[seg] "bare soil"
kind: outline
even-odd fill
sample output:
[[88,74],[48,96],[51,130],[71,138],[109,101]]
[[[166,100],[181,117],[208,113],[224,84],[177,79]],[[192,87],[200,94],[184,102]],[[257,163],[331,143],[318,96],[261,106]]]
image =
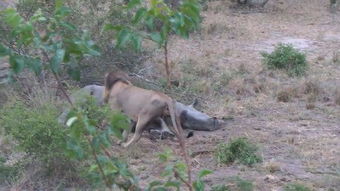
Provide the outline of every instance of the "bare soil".
[[[170,58],[174,67],[173,72],[174,78],[179,79],[186,75],[181,69],[188,59],[195,63],[193,70],[204,71],[198,74],[202,80],[203,91],[197,94],[202,104],[201,109],[211,115],[219,117],[234,117],[225,127],[213,132],[195,132],[195,136],[187,140],[187,147],[191,154],[191,160],[195,173],[204,168],[215,171],[205,179],[209,187],[218,184],[227,184],[226,179],[232,176],[238,176],[253,182],[256,190],[264,191],[271,190],[282,190],[287,183],[300,182],[316,190],[340,190],[340,106],[336,101],[340,87],[340,13],[331,14],[329,10],[329,2],[322,0],[271,0],[263,9],[231,8],[229,1],[216,1],[208,2],[208,10],[203,12],[203,24],[201,29],[188,40],[173,38],[170,45]],[[267,70],[261,63],[261,51],[272,51],[279,42],[288,43],[306,53],[310,67],[305,77],[291,78],[281,72]],[[140,140],[140,145],[130,148],[126,155],[132,168],[139,175],[141,183],[145,184],[157,178],[162,167],[157,161],[156,153],[168,146],[179,153],[178,145],[170,140],[152,141],[144,137]],[[217,143],[226,142],[238,137],[247,137],[259,146],[264,162],[253,167],[246,167],[238,164],[228,165],[218,165],[213,157]],[[146,62],[146,66],[151,68],[149,75],[162,74],[162,53],[160,49]],[[223,72],[238,71],[228,83],[217,91],[214,87]],[[286,91],[292,97],[286,102],[279,102],[276,95],[281,91]],[[317,91],[310,93],[310,83]]]

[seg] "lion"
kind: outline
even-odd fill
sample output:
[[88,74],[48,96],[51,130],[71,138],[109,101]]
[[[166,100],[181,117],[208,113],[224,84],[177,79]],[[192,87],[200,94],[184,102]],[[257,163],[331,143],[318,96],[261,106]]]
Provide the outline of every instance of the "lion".
[[150,122],[157,120],[160,120],[163,127],[165,124],[162,117],[170,115],[171,121],[173,125],[168,127],[177,137],[181,142],[183,141],[182,136],[183,132],[179,118],[175,111],[175,101],[168,96],[162,93],[150,90],[143,89],[135,86],[128,80],[128,75],[125,73],[120,71],[118,72],[112,72],[105,75],[104,103],[109,104],[111,109],[121,111],[136,122],[135,132],[131,140],[127,141],[127,137],[130,132],[132,127],[124,131],[123,136],[123,140],[122,147],[128,147],[140,139],[142,133]]

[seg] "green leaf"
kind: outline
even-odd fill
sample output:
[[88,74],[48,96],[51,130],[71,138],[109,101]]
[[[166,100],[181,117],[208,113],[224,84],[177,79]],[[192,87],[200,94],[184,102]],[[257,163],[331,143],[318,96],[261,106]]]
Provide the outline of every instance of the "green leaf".
[[42,70],[42,64],[40,60],[41,59],[36,59],[33,58],[29,59],[27,64],[28,68],[30,68],[36,75],[40,75]]
[[91,172],[92,172],[98,169],[98,165],[96,164],[92,164],[94,165],[91,165],[88,171]]
[[65,39],[65,42],[64,40],[66,50],[65,53],[69,53],[64,55],[66,56],[64,57],[68,58],[71,56],[68,54],[82,55],[82,51],[79,44],[82,44],[77,42],[79,41],[72,39]]
[[128,118],[123,114],[121,113],[116,112],[118,113],[114,113],[114,115],[112,115],[111,122],[112,128],[121,129],[127,129],[127,128],[129,124]]
[[83,43],[85,47],[85,48],[83,52],[85,54],[93,56],[99,56],[101,55],[99,47],[95,45],[94,41],[90,40],[89,37],[83,37],[84,41],[83,39]]
[[67,29],[72,31],[76,31],[77,28],[75,28],[77,27],[72,24],[68,22],[62,21],[60,21],[60,25]]
[[64,0],[56,0],[55,3],[55,7],[56,9],[60,9],[64,4]]
[[60,18],[59,19],[63,18],[67,16],[72,12],[70,8],[62,6],[63,7],[61,7],[57,9],[56,10],[55,14],[56,18]]
[[172,150],[170,148],[166,148],[164,151],[164,152],[158,154],[159,160],[163,163],[164,163],[170,160],[172,155]]
[[40,8],[38,8],[38,9],[30,19],[31,22],[34,23],[38,21],[44,21],[48,20],[43,16],[43,14]]
[[111,128],[112,131],[115,136],[121,140],[123,139],[122,132],[120,129],[116,128]]
[[145,8],[140,8],[136,13],[134,18],[132,22],[135,24],[139,23],[144,16],[146,15],[147,11],[147,9]]
[[85,128],[90,135],[92,135],[96,133],[96,128],[92,125],[89,123],[89,120],[87,116],[85,114],[83,117],[83,121],[82,121],[85,127]]
[[7,24],[14,28],[18,27],[23,21],[22,17],[17,13],[15,9],[9,8],[1,12],[4,16],[4,19]]
[[167,165],[163,171],[162,171],[160,175],[163,177],[165,177],[169,176],[173,174],[173,167],[171,165]]
[[111,145],[109,140],[108,139],[108,138],[104,133],[100,135],[100,137],[99,135],[100,141],[105,148],[106,146],[106,148],[110,146]]
[[149,183],[149,187],[148,188],[150,189],[156,186],[159,186],[163,184],[161,181],[155,180],[157,181],[151,181],[153,182]]
[[112,30],[119,31],[123,29],[124,27],[120,25],[105,24],[104,27],[104,31]]
[[80,79],[80,68],[78,66],[72,65],[68,67],[67,71],[69,76],[74,80],[79,81]]
[[10,54],[10,50],[6,47],[0,43],[0,57],[5,56],[9,54]]
[[197,191],[205,191],[204,187],[205,189],[205,187],[203,182],[201,181],[195,181],[193,184],[194,190]]
[[150,16],[146,18],[145,22],[149,30],[153,30],[154,28],[154,18],[151,16]]
[[183,12],[186,18],[188,18],[194,25],[198,25],[200,20],[200,18],[199,14],[198,14],[191,9],[185,9],[185,12]]
[[25,25],[21,25],[20,29],[18,30],[22,38],[23,39],[20,39],[21,42],[26,45],[30,44],[33,40],[34,36],[33,35],[33,26],[30,24],[23,24]]
[[18,55],[11,55],[9,60],[11,68],[14,72],[15,73],[17,74],[21,72],[25,67],[25,65],[23,57]]
[[50,65],[51,66],[51,70],[55,73],[58,73],[60,70],[60,66],[64,59],[65,54],[65,50],[63,49],[57,49],[57,50],[54,56],[52,57]]
[[152,191],[168,191],[168,189],[162,187],[159,187],[152,189]]
[[112,162],[108,163],[107,163],[106,167],[105,165],[104,174],[107,175],[117,173],[119,170]]
[[83,158],[84,156],[84,152],[82,148],[74,139],[70,138],[71,139],[68,139],[66,146],[68,150],[70,150],[75,157],[79,159]]
[[122,29],[118,34],[116,47],[120,48],[121,47],[125,46],[128,41],[132,39],[130,39],[131,35],[130,31],[126,30],[128,29]]
[[170,31],[170,27],[167,25],[163,25],[163,27],[161,29],[161,34],[160,32],[162,39],[163,39],[167,40],[169,31]]
[[175,168],[179,170],[179,172],[184,172],[186,169],[187,168],[185,163],[179,162],[177,163],[176,163],[175,167],[177,167]]
[[181,182],[177,181],[172,181],[168,180],[164,185],[166,187],[173,187],[177,189],[177,191],[181,190],[180,189]]
[[200,171],[198,177],[201,178],[210,174],[214,172],[213,171],[205,169],[204,169]]
[[160,46],[162,45],[163,41],[163,40],[159,32],[154,32],[150,34],[150,38]]
[[104,164],[104,165],[109,163],[110,161],[107,156],[103,155],[99,155],[98,157],[98,161],[100,164]]
[[141,49],[141,46],[142,38],[139,36],[135,34],[133,35],[132,35],[131,39],[135,50],[138,51],[142,50]]
[[140,4],[141,4],[141,0],[130,0],[128,4],[126,6],[127,9],[130,9],[135,7]]

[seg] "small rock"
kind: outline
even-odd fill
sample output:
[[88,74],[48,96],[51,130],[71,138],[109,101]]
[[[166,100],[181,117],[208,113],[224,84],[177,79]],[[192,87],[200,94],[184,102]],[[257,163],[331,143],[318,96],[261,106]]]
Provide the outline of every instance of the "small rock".
[[254,127],[255,130],[261,130],[261,127]]
[[270,182],[275,182],[279,179],[275,176],[271,175],[266,175],[264,179],[265,181]]
[[141,180],[145,180],[145,179],[149,178],[149,175],[145,174],[142,174],[140,177]]
[[281,179],[280,177],[280,181],[287,182],[292,181],[290,179],[286,177],[282,177]]
[[329,97],[325,96],[323,98],[324,103],[325,102],[329,102],[331,99]]
[[302,123],[299,125],[304,126],[308,126],[308,124],[306,123]]

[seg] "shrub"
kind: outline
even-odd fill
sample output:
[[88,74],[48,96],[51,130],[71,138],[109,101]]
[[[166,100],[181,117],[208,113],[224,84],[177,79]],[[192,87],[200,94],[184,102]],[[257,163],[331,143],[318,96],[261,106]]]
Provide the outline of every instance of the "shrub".
[[297,183],[292,183],[287,185],[286,185],[284,189],[284,191],[310,191],[312,190],[307,187],[301,184]]
[[263,63],[270,69],[274,69],[285,70],[288,74],[290,76],[299,76],[304,75],[308,67],[305,54],[294,48],[292,45],[288,44],[284,44],[280,43],[281,44],[278,44],[273,52],[269,54],[269,53],[262,52],[263,59]]
[[252,191],[253,189],[253,183],[247,180],[242,179],[238,177],[236,177],[235,181],[237,186],[240,191]]
[[253,183],[247,180],[245,180],[237,176],[233,176],[235,177],[228,177],[227,179],[228,185],[216,185],[212,187],[212,191],[229,191],[233,190],[240,191],[251,191],[255,188],[253,188]]
[[230,191],[230,188],[228,186],[224,185],[216,185],[212,187],[212,191]]
[[4,128],[7,135],[12,136],[16,143],[18,148],[26,153],[33,158],[38,159],[48,164],[53,161],[58,160],[64,156],[62,151],[65,142],[64,137],[65,137],[64,130],[57,121],[56,117],[58,114],[58,110],[51,104],[46,103],[40,106],[34,107],[29,107],[19,100],[15,100],[6,104],[2,110],[0,110],[0,126]]
[[220,163],[229,164],[235,162],[233,161],[237,161],[243,164],[250,166],[254,164],[262,161],[262,158],[255,153],[259,149],[251,143],[245,138],[239,138],[234,140],[233,140],[228,144],[222,143],[218,145],[216,150],[215,152],[215,156],[219,164]]

